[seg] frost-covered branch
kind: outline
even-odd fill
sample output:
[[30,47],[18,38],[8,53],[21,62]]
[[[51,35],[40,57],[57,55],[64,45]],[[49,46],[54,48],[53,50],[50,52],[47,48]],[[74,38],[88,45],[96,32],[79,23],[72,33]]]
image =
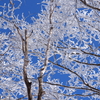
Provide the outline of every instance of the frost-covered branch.
[[49,60],[49,62],[60,67],[65,69],[74,74],[81,80],[83,84],[92,90],[92,91],[97,92],[100,90],[98,89],[97,89],[91,86],[87,83],[85,81],[79,74],[73,71],[68,68],[58,64],[53,62]]
[[[29,82],[27,74],[27,70],[26,69],[29,62],[28,57],[28,47],[27,34],[27,30],[25,30],[25,36],[24,47],[24,51],[23,49],[24,53],[23,51],[24,55],[24,60],[23,71],[23,75],[24,79],[27,89],[28,96],[28,100],[32,100],[31,86],[32,84],[33,83]],[[23,44],[22,43],[22,45],[23,45]]]
[[49,29],[49,37],[47,43],[48,41],[47,45],[46,52],[45,56],[46,55],[44,62],[44,66],[40,71],[40,75],[38,79],[39,85],[38,95],[38,99],[36,100],[41,100],[42,97],[44,93],[42,86],[43,82],[43,74],[45,73],[48,66],[48,62],[50,49],[50,44],[52,35],[53,27],[52,20],[52,16],[55,6],[54,8],[52,4],[53,2],[54,1],[50,0],[51,4],[50,6],[49,19],[50,28]]
[[[80,0],[82,3],[88,7],[92,8],[92,9],[100,11],[100,8],[97,7],[89,4],[88,2],[87,4],[87,0]],[[96,0],[92,0],[94,1]],[[92,1],[91,0],[91,2],[92,2]],[[97,1],[97,3],[98,3],[98,2]]]
[[[0,42],[0,78],[0,88],[2,91],[2,95],[1,99],[8,97],[18,100],[26,98],[29,100],[35,99],[33,100],[72,100],[77,99],[76,96],[78,96],[78,99],[84,99],[84,97],[93,99],[100,99],[100,77],[99,79],[100,73],[100,32],[100,10],[99,6],[100,0],[42,0],[44,1],[38,5],[41,6],[41,11],[37,17],[32,16],[28,21],[24,15],[26,15],[26,10],[21,14],[15,9],[23,9],[20,8],[22,1],[20,0],[9,0],[8,3],[0,5],[0,28],[1,30],[0,35],[1,35]],[[76,93],[80,91],[80,94]],[[20,95],[23,98],[19,98]],[[31,2],[34,3],[34,0]]]

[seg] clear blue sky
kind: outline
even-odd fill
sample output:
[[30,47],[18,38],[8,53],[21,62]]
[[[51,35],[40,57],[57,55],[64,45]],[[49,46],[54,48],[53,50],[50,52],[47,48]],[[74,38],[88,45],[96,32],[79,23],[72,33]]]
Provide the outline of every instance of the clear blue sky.
[[[42,0],[22,0],[23,3],[22,3],[21,9],[16,11],[16,12],[21,14],[21,13],[24,13],[25,17],[29,16],[28,18],[25,20],[30,21],[30,18],[31,16],[37,17],[38,13],[40,13],[41,12],[41,2]],[[30,15],[30,16],[29,16]]]
[[[20,10],[22,11],[20,12],[24,12],[27,17],[27,13],[28,15],[29,13],[34,15],[36,17],[38,12],[39,14],[41,10],[41,2],[43,0],[22,0],[23,4],[22,2],[22,6]],[[40,3],[40,4],[36,4],[39,3]]]
[[[31,15],[30,18],[32,16],[37,17],[37,14],[41,12],[41,1],[44,1],[42,0],[20,0],[22,1],[22,5],[20,9],[16,10],[15,14],[16,12],[16,16],[18,13],[21,17],[21,15],[23,12],[26,18],[28,16]],[[0,5],[4,5],[2,4],[7,3],[11,1],[9,0],[0,0]],[[0,11],[2,11],[2,8],[0,8]],[[28,19],[29,21],[29,16]],[[37,5],[37,3],[38,3],[38,4]]]

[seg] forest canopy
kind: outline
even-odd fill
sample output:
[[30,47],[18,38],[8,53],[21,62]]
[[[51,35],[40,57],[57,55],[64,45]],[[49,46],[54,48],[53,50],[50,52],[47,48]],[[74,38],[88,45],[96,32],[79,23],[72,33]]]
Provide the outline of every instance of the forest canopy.
[[[21,7],[24,6],[23,3],[25,1],[17,0],[9,0],[5,2],[5,0],[0,0],[0,94],[1,100],[26,100],[24,99],[31,100],[79,100],[83,99],[90,100],[100,100],[100,78],[99,80],[100,72],[100,0],[44,0],[40,3],[38,3],[41,7],[41,12],[35,17],[34,14],[28,13],[26,17],[25,13],[25,9],[24,12],[20,12]],[[30,9],[34,13],[36,9]],[[30,1],[34,4],[34,1]],[[26,10],[29,11],[29,9]]]

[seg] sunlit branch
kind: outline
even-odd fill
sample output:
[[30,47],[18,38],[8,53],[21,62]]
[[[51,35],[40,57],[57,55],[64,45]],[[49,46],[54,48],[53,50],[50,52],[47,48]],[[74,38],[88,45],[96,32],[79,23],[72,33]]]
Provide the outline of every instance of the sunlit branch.
[[88,7],[92,8],[92,9],[100,11],[100,8],[98,8],[88,4],[86,1],[87,0],[80,0],[82,3]]
[[[53,29],[52,22],[52,15],[55,7],[54,6],[52,10],[52,5],[50,6],[50,10],[49,13],[50,11],[49,20],[50,27],[49,30],[49,37],[47,42],[47,46],[45,55],[46,55],[44,62],[44,66],[45,67],[41,68],[40,72],[40,76],[38,78],[39,85],[38,96],[37,100],[41,100],[42,97],[45,92],[45,90],[44,92],[42,88],[43,80],[43,76],[47,68],[48,64],[49,53],[50,47],[51,37]],[[50,1],[51,3],[51,5],[53,1],[52,0]]]
[[71,87],[73,86],[67,86],[59,84],[52,83],[48,82],[43,82],[51,85],[53,85],[62,87],[74,89],[87,90],[94,91],[92,89],[88,88],[84,88],[80,87],[82,88],[78,87],[73,87],[75,86]]
[[[42,96],[44,95],[45,91],[43,91],[42,84],[43,84],[42,77],[43,79],[42,75],[39,77],[38,78],[39,89],[38,92],[38,96],[37,100],[41,100]],[[40,74],[41,74],[41,73],[40,72]]]
[[81,77],[75,72],[69,69],[68,68],[58,64],[53,62],[49,60],[49,62],[60,67],[65,69],[79,77],[84,84],[86,84],[82,78],[83,77]]
[[55,94],[49,92],[49,94],[53,96],[56,100],[58,100],[58,99],[55,95]]
[[96,91],[94,92],[100,91],[100,90],[95,88],[91,86],[87,83],[86,83],[82,77],[75,72],[69,69],[68,68],[58,64],[53,62],[49,60],[49,62],[60,67],[65,69],[74,74],[83,82],[83,84],[90,88],[94,91]]
[[22,41],[22,49],[24,53],[24,41],[25,41],[22,35],[21,35],[19,27],[15,24],[8,20],[2,17],[0,17],[1,18],[8,22],[12,24],[14,24],[15,28],[16,28],[19,35]]
[[[95,54],[88,52],[85,51],[81,49],[81,46],[80,48],[70,47],[69,48],[69,49],[78,50],[80,50],[82,53],[94,56],[99,57],[100,57],[100,55]],[[57,48],[68,49],[68,47],[62,47],[58,46]],[[65,43],[61,41],[61,42],[67,46],[69,46],[65,44],[67,43]],[[81,54],[77,52],[76,54],[80,55],[78,54]],[[73,52],[72,54],[74,54]]]
[[95,28],[95,27],[90,24],[87,24],[90,26],[100,32],[100,29]]
[[92,55],[93,56],[100,57],[100,55],[95,54],[83,51],[84,50],[80,50],[85,54]]
[[16,29],[17,29],[18,33],[23,41],[24,41],[24,39],[20,32],[20,31],[19,27],[15,24],[14,25]]
[[73,96],[77,96],[86,97],[90,96],[97,95],[97,93],[88,94],[88,95],[77,94],[69,95],[63,93],[53,92],[55,93],[66,96],[70,97]]
[[82,51],[82,53],[94,56],[99,57],[100,57],[100,55],[95,54],[84,51],[82,49],[78,48],[71,48],[69,49],[74,49]]
[[0,56],[4,56],[9,50],[12,45],[10,45],[6,51],[2,54],[0,54]]
[[99,66],[100,66],[100,64],[90,63],[82,62],[75,59],[73,59],[69,57],[69,59],[70,59],[78,63],[79,63],[87,65]]
[[27,89],[28,96],[28,100],[32,100],[32,96],[31,89],[32,82],[29,82],[27,75],[27,70],[26,69],[28,65],[29,62],[28,57],[28,47],[27,34],[27,30],[25,30],[25,36],[24,47],[25,51],[23,52],[24,54],[24,59],[23,72],[24,81],[26,85]]

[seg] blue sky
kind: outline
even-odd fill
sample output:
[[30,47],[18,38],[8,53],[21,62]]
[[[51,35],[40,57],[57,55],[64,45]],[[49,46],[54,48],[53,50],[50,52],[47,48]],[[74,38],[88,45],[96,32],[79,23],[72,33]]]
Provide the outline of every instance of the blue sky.
[[[17,9],[15,13],[16,13],[16,15],[19,14],[21,16],[22,13],[24,13],[25,17],[28,17],[27,19],[28,19],[29,22],[29,18],[31,16],[37,17],[37,14],[41,12],[41,2],[42,0],[22,0],[22,4],[21,6],[20,9]],[[10,0],[2,0],[0,1],[0,5],[4,4],[4,3],[8,3]],[[2,10],[1,7],[0,10]],[[29,16],[29,15],[31,15]],[[29,16],[29,17],[28,16]]]
[[33,15],[35,17],[37,17],[37,14],[41,12],[41,1],[43,0],[22,0],[22,2],[23,2],[20,10],[19,10],[22,14],[24,11],[25,16],[28,16],[29,13]]

